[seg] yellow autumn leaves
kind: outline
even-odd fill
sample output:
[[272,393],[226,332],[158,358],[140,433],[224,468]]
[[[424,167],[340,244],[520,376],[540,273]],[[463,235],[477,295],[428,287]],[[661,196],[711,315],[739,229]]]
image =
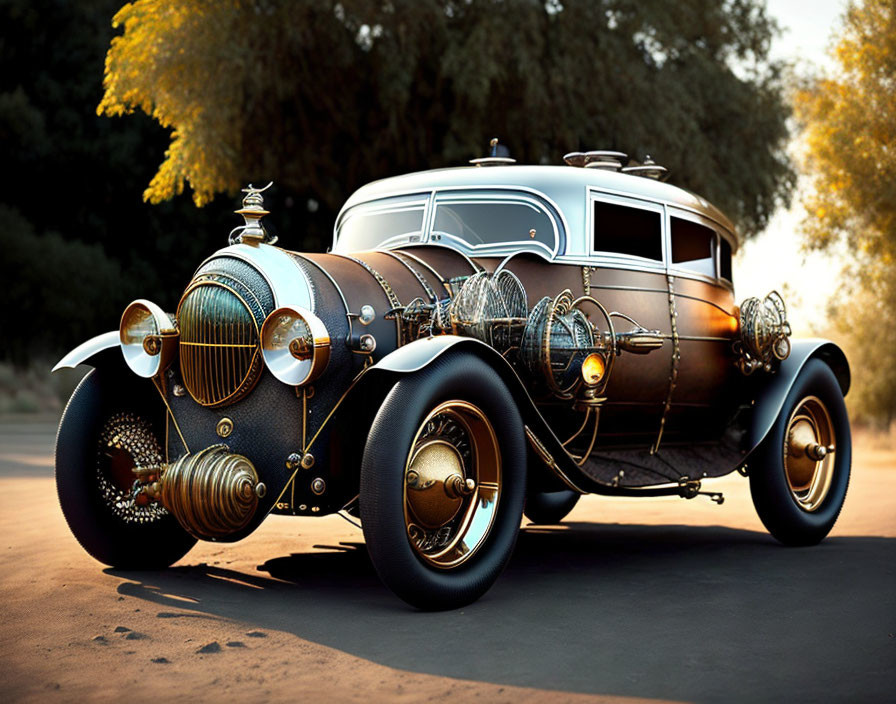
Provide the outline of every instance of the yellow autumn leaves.
[[234,21],[240,2],[220,0],[139,0],[123,7],[114,17],[113,24],[124,28],[124,33],[113,39],[106,59],[104,75],[104,95],[97,109],[99,115],[117,116],[141,110],[172,131],[170,144],[163,162],[144,193],[144,199],[156,204],[181,193],[189,183],[197,206],[205,204],[218,192],[234,189],[239,182],[234,158],[240,133],[239,84],[229,80],[242,69],[239,46],[221,40],[225,37],[240,36],[229,25]]
[[822,78],[796,93],[795,105],[806,139],[805,167],[812,177],[813,188],[805,203],[808,217],[805,223],[810,246],[826,247],[844,237],[853,251],[891,262],[896,248],[896,11],[891,0],[868,0],[850,7],[846,15],[842,36],[835,49],[839,72],[834,76]]

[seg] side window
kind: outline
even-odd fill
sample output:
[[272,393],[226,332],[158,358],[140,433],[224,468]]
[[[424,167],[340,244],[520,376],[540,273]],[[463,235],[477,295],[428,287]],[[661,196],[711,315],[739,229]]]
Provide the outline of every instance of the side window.
[[721,238],[720,251],[720,277],[730,282],[733,282],[732,271],[732,256],[731,245],[725,238]]
[[662,262],[662,233],[661,216],[659,212],[599,201],[594,201],[594,247],[595,251],[636,256]]
[[696,273],[715,278],[716,274],[715,261],[715,252],[716,232],[712,229],[698,223],[672,216],[671,220],[671,263],[679,268]]
[[541,243],[549,250],[553,250],[555,241],[554,227],[549,217],[535,206],[523,202],[505,201],[473,202],[437,202],[432,233],[439,235],[452,235],[474,246],[495,245],[504,243],[533,241]]

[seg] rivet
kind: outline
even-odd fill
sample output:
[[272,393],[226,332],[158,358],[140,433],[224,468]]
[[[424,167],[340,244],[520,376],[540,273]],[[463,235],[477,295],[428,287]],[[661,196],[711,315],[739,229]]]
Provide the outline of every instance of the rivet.
[[308,507],[304,504],[300,504],[298,508],[299,508],[300,511],[306,511]]
[[266,486],[263,482],[259,482],[255,487],[255,493],[258,498],[263,498],[266,494]]
[[310,453],[306,453],[301,459],[301,467],[305,469],[309,469],[314,466],[315,462],[314,456]]
[[366,304],[361,307],[360,311],[359,320],[362,324],[366,326],[373,322],[376,316],[375,311],[372,305]]
[[319,512],[320,510],[321,509],[317,506],[313,506],[311,509],[312,512],[315,513]]
[[300,466],[302,458],[300,454],[295,452],[288,455],[285,462],[287,469],[292,470],[296,470]]
[[360,341],[360,348],[362,352],[368,353],[372,353],[376,348],[376,341],[372,334],[366,334],[361,336]]
[[217,424],[216,431],[220,437],[225,438],[229,437],[232,433],[234,428],[234,424],[232,420],[224,416]]
[[325,492],[326,488],[326,482],[321,478],[319,477],[314,479],[311,483],[311,491],[317,495],[321,495]]

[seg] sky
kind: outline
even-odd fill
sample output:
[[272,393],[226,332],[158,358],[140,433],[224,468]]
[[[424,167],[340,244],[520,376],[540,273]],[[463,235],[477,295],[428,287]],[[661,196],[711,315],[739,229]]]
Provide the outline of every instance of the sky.
[[[753,240],[743,245],[734,262],[735,290],[739,301],[750,296],[763,296],[774,288],[782,293],[788,306],[790,320],[796,334],[819,333],[824,326],[826,302],[837,286],[841,266],[834,254],[803,253],[799,225],[803,215],[798,191],[790,210],[780,210],[771,221],[766,231]],[[829,55],[832,32],[837,29],[847,4],[846,0],[767,0],[769,14],[777,20],[783,31],[773,44],[772,58],[794,60],[801,72],[818,67],[832,69],[833,62]]]

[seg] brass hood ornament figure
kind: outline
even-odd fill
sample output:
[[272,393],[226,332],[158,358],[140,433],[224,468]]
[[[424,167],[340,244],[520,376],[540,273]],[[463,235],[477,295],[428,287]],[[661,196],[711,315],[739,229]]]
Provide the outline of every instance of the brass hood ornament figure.
[[262,188],[256,188],[251,183],[241,191],[247,194],[242,201],[242,208],[233,212],[244,217],[245,224],[233,229],[229,236],[229,244],[234,244],[238,242],[246,244],[257,244],[261,243],[272,244],[277,243],[277,236],[268,233],[260,222],[263,217],[270,213],[264,207],[264,200],[261,194],[273,185],[272,181]]

